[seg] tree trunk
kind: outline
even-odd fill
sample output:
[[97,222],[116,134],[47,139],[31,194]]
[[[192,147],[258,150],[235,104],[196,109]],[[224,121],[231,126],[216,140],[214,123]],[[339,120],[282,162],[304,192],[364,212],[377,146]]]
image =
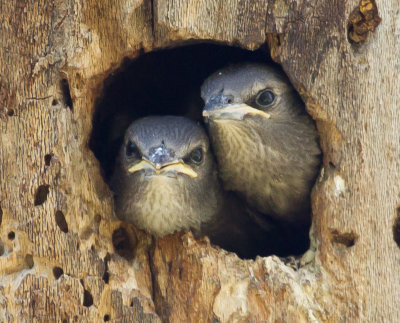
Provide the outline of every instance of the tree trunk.
[[[400,115],[399,111],[400,99],[400,6],[398,0],[331,1],[285,0],[230,1],[216,0],[145,0],[87,1],[9,0],[0,4],[0,322],[62,321],[67,322],[133,321],[200,322],[274,322],[343,321],[400,322]],[[306,103],[308,111],[316,121],[324,154],[322,171],[312,194],[313,220],[311,235],[312,246],[301,259],[300,268],[294,269],[275,256],[245,260],[210,245],[206,238],[197,242],[190,233],[155,240],[114,218],[112,194],[102,178],[99,163],[89,148],[95,102],[100,95],[105,78],[119,66],[124,58],[134,58],[142,53],[167,46],[176,46],[193,39],[206,40],[255,49],[267,42],[274,60],[279,62]]]

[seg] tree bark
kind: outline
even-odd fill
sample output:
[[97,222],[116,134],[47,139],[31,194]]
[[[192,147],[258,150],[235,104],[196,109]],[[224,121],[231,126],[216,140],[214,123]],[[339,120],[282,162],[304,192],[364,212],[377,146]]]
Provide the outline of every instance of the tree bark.
[[[330,1],[292,0],[222,1],[139,0],[92,1],[9,0],[0,3],[0,322],[62,321],[67,322],[133,321],[208,322],[274,322],[343,321],[400,322],[400,113],[400,65],[398,59],[400,48],[400,6],[397,0],[364,0]],[[156,241],[115,218],[111,192],[102,178],[99,163],[88,147],[95,103],[101,92],[104,79],[118,67],[124,58],[134,58],[142,53],[167,46],[176,46],[193,39],[206,40],[255,49],[268,41],[273,59],[279,62],[304,100],[309,112],[316,121],[324,154],[322,171],[312,194],[313,220],[311,233],[312,247],[302,258],[298,269],[288,266],[275,256],[243,261],[233,254],[210,245],[206,238],[196,241],[190,233],[170,236]]]

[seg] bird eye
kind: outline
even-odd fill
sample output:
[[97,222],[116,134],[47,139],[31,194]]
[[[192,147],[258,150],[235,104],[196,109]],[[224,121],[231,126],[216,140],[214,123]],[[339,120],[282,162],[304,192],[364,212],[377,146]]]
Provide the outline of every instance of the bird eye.
[[129,141],[126,146],[126,156],[129,157],[133,157],[135,155],[140,155],[137,147],[133,142]]
[[263,90],[258,94],[256,98],[256,102],[259,106],[264,107],[266,107],[270,105],[275,101],[275,97],[274,93],[270,90]]
[[194,162],[192,163],[199,164],[203,159],[203,150],[201,148],[197,148],[192,151],[189,156],[189,161]]

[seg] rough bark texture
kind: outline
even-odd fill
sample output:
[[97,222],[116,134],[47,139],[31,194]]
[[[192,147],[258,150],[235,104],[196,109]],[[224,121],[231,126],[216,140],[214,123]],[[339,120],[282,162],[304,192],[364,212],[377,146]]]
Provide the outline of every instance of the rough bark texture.
[[[400,95],[400,63],[400,6],[398,0],[360,1],[260,0],[256,1],[212,0],[147,0],[85,1],[9,0],[0,3],[0,322],[63,321],[97,322],[102,321],[184,322],[341,321],[400,322],[400,210]],[[242,261],[234,255],[210,246],[206,240],[195,241],[191,234],[177,235],[156,241],[115,219],[111,193],[101,177],[99,164],[88,147],[95,99],[100,95],[103,80],[127,57],[133,57],[156,48],[180,44],[190,39],[211,40],[255,49],[268,40],[274,60],[280,63],[303,98],[319,129],[324,156],[323,168],[313,193],[312,247],[303,257],[298,271],[286,265],[277,257],[258,258],[254,261]]]

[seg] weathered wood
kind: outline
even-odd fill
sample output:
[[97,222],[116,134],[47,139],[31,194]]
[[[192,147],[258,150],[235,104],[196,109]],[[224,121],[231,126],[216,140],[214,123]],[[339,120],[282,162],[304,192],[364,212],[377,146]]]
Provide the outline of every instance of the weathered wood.
[[[0,321],[19,322],[44,321],[191,321],[256,321],[371,321],[400,322],[400,255],[398,231],[400,196],[400,131],[399,98],[400,6],[397,0],[381,0],[375,4],[368,0],[356,1],[266,1],[178,0],[150,1],[85,1],[9,0],[0,4]],[[244,262],[234,255],[210,246],[206,240],[196,241],[190,234],[168,237],[156,241],[115,219],[111,193],[101,177],[99,164],[88,146],[95,103],[101,92],[103,80],[127,57],[131,58],[156,48],[181,44],[193,39],[214,41],[254,49],[268,41],[273,59],[280,63],[306,102],[308,110],[317,123],[324,155],[323,168],[313,193],[312,248],[302,257],[301,268],[295,270],[274,256]]]

